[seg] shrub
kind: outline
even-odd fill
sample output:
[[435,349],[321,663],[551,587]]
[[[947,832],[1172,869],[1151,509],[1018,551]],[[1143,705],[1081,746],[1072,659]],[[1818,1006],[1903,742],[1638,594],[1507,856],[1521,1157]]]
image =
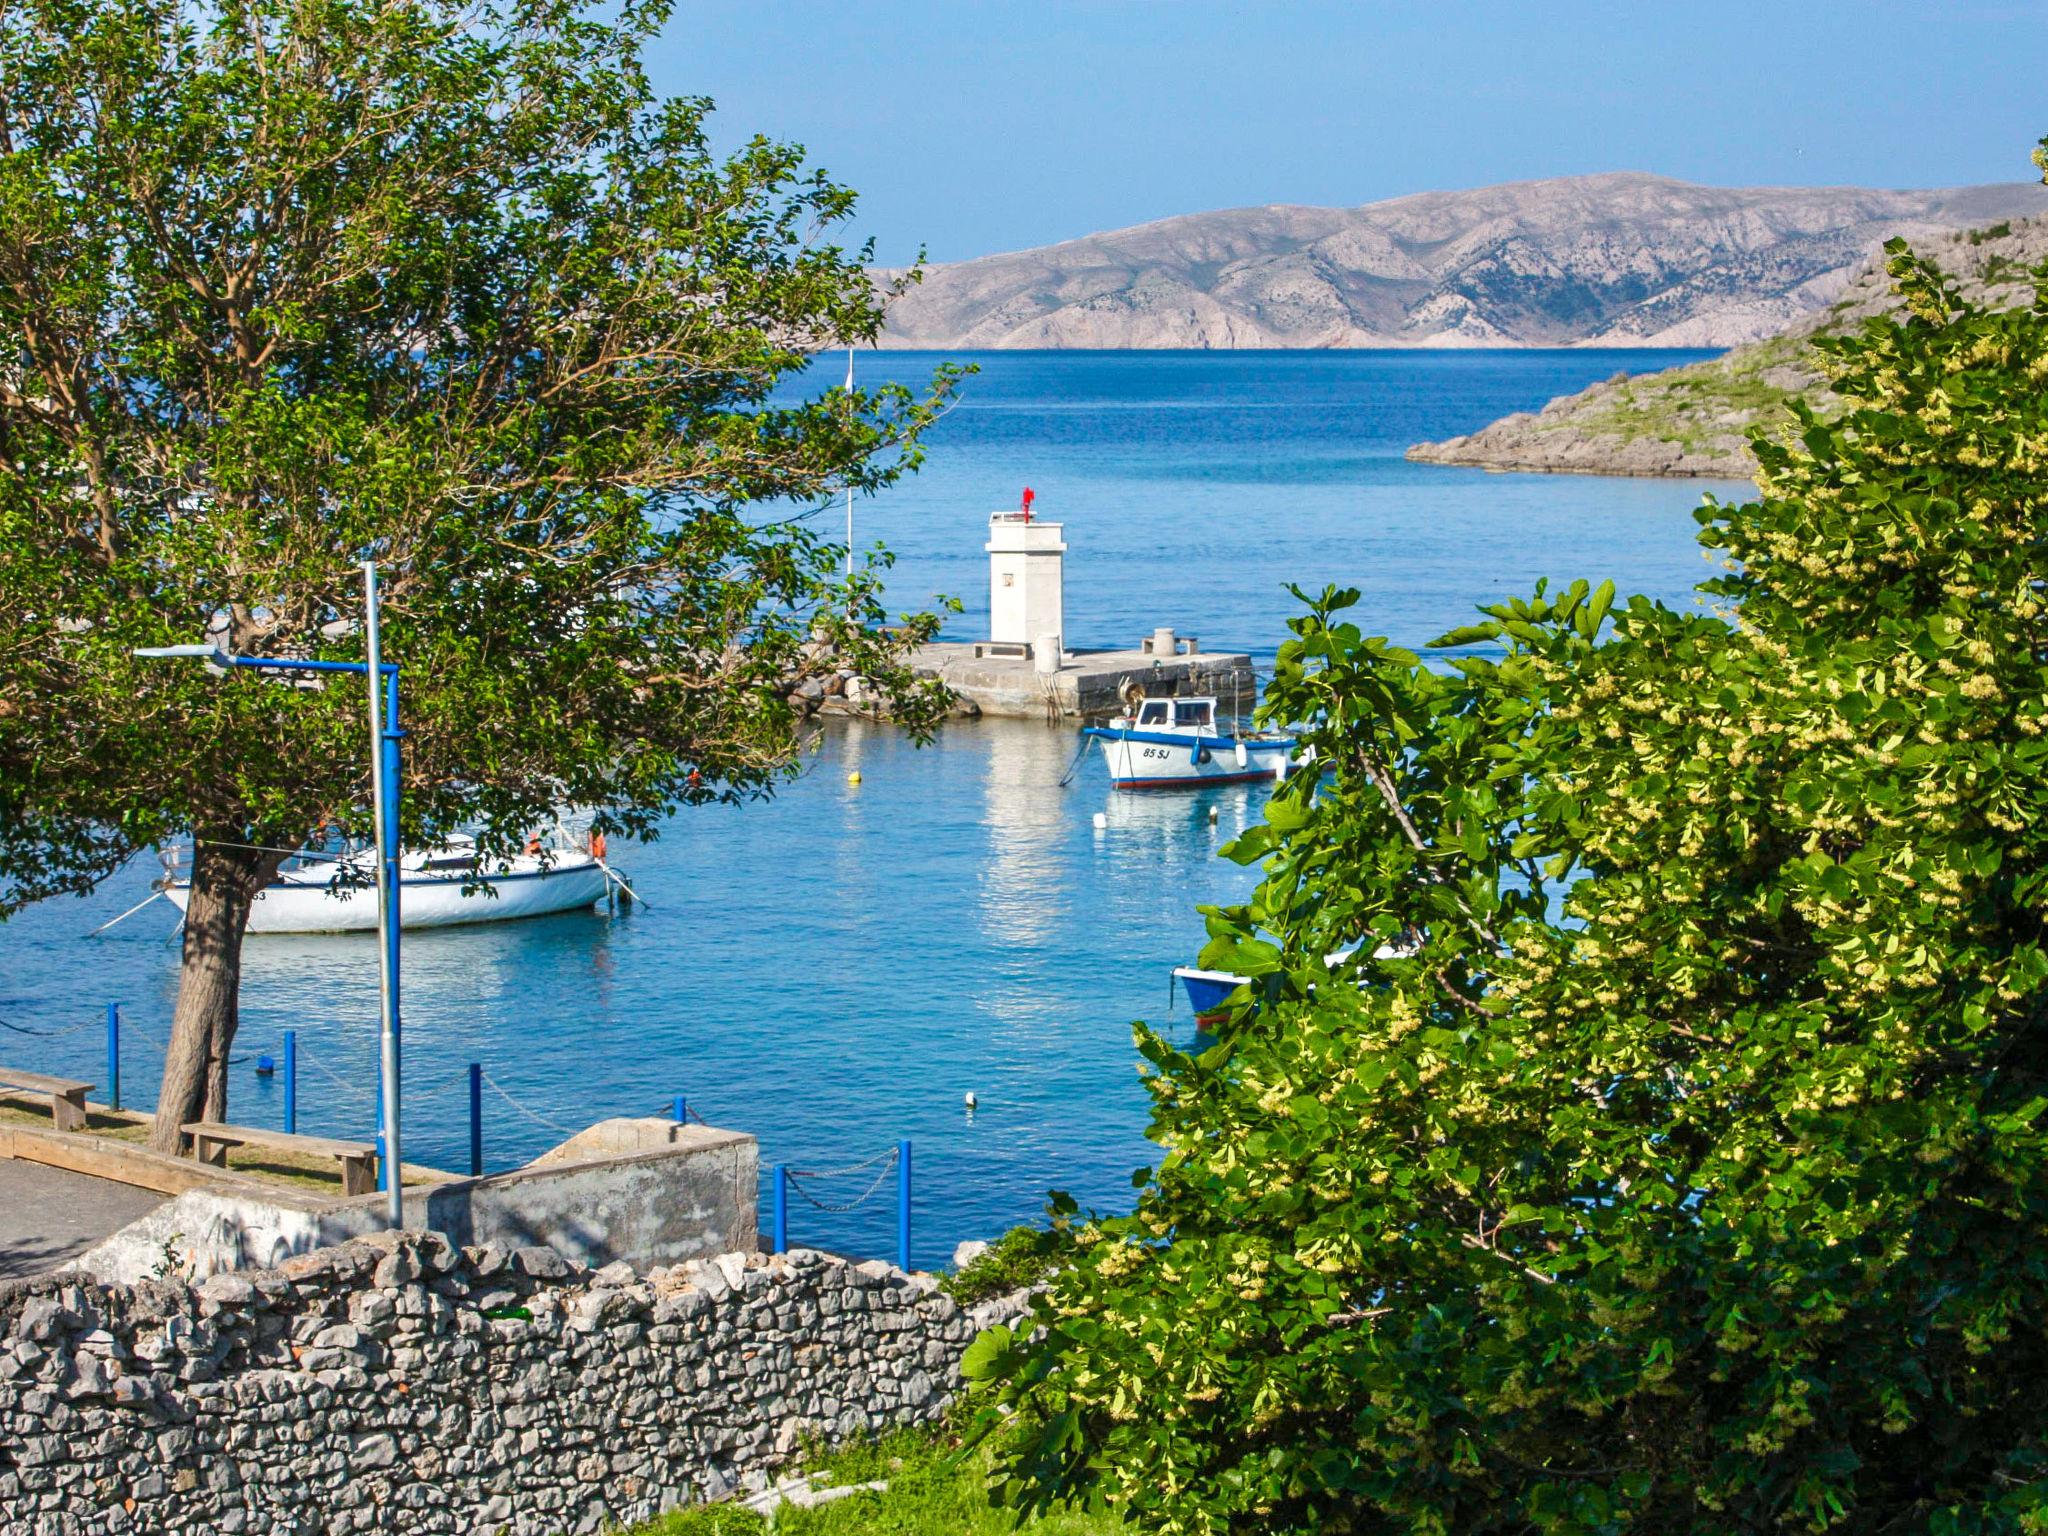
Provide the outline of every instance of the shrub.
[[1048,1275],[1058,1246],[1053,1238],[1041,1229],[1022,1226],[1011,1229],[963,1268],[941,1280],[941,1289],[960,1305],[968,1306],[1042,1282]]
[[[1249,999],[1197,1056],[1140,1027],[1162,1156],[1128,1217],[1097,1218],[1055,1201],[1056,1270],[1030,1337],[994,1329],[971,1354],[1018,1504],[1101,1493],[1149,1528],[1179,1532],[2023,1531],[2048,1523],[2048,1139],[2048,963],[2041,930],[2048,905],[2048,268],[2033,309],[1984,312],[1895,244],[1891,268],[1908,313],[1814,345],[1845,412],[1827,421],[1800,407],[1795,441],[1757,439],[1758,499],[1702,507],[1702,541],[1727,567],[1710,588],[1734,613],[1679,612],[1582,583],[1498,605],[1441,643],[1488,648],[1432,667],[1348,621],[1356,592],[1324,592],[1291,627],[1264,713],[1301,731],[1324,772],[1293,777],[1228,855],[1265,871],[1247,904],[1211,909],[1203,964],[1252,977]],[[1353,987],[1332,985],[1322,957],[1361,935]],[[1407,931],[1422,945],[1381,958],[1372,942]]]

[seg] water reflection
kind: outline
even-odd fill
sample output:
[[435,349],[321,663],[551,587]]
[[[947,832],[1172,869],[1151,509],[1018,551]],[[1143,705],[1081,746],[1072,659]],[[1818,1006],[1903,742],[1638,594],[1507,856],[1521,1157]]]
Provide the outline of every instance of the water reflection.
[[991,942],[1037,950],[1068,923],[1065,849],[1073,830],[1074,798],[1057,784],[1073,752],[1072,730],[1020,721],[983,722],[977,733],[983,741],[984,778],[982,798],[990,852],[982,873],[981,923]]

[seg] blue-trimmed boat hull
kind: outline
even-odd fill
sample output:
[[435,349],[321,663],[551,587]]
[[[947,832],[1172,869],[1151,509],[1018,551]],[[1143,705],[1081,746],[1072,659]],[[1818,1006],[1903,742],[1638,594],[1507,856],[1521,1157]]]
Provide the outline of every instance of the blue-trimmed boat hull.
[[[1188,788],[1269,780],[1282,776],[1291,764],[1294,740],[1280,737],[1248,738],[1087,727],[1086,734],[1101,743],[1113,788],[1125,790]],[[1246,760],[1237,760],[1240,747]]]

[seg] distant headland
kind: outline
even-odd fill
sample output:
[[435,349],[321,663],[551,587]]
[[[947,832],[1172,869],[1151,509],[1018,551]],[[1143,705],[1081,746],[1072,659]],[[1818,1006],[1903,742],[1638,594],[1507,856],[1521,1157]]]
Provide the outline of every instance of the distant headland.
[[936,265],[891,307],[882,346],[898,348],[1284,348],[1601,346],[1723,348],[1774,336],[1842,299],[1860,267],[1883,240],[1897,234],[1919,243],[2048,211],[2048,189],[2035,182],[1927,190],[1707,187],[1643,173],[1619,172],[1408,196],[1347,209],[1281,205],[1187,215],[1026,251]]
[[[1778,335],[1732,349],[1717,359],[1635,376],[1624,374],[1552,401],[1539,412],[1515,413],[1466,436],[1415,445],[1409,459],[1517,471],[1749,478],[1757,467],[1746,436],[1753,427],[1792,423],[1785,406],[1794,397],[1804,398],[1825,416],[1842,407],[1816,368],[1810,345],[1816,336],[1846,331],[1864,319],[1898,307],[1882,259],[1866,260],[1836,299]],[[1913,247],[1947,272],[1970,299],[1994,308],[2016,307],[2032,301],[2031,269],[2048,259],[2048,216],[1916,239]]]

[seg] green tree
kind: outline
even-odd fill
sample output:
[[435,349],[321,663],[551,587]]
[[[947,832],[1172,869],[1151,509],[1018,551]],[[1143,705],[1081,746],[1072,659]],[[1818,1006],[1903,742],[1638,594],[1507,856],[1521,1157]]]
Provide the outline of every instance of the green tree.
[[0,13],[0,751],[0,909],[94,884],[144,847],[187,832],[196,839],[181,985],[153,1144],[172,1148],[180,1121],[224,1113],[242,934],[251,898],[318,825],[366,833],[368,768],[361,687],[311,688],[130,658],[134,647],[213,638],[239,654],[360,660],[358,560],[375,557],[385,573],[387,654],[405,667],[405,837],[478,822],[495,851],[567,801],[602,809],[601,827],[645,837],[678,804],[767,793],[792,768],[799,730],[791,692],[827,667],[862,671],[913,729],[932,723],[943,696],[907,673],[902,652],[934,629],[930,615],[886,622],[876,560],[841,581],[837,552],[803,514],[839,488],[874,489],[915,465],[919,436],[952,387],[806,395],[779,384],[819,349],[873,337],[882,307],[861,253],[828,242],[854,201],[790,147],[757,139],[725,158],[706,145],[707,101],[656,98],[639,65],[642,46],[667,15],[661,0],[594,21],[574,0],[510,0],[478,9],[438,0],[27,0]]
[[[1266,713],[1301,726],[1324,772],[1294,777],[1230,855],[1265,869],[1247,905],[1211,910],[1203,961],[1253,978],[1212,1048],[1188,1055],[1141,1027],[1162,1157],[1128,1217],[1089,1220],[1064,1201],[1046,1245],[1066,1266],[1038,1304],[1036,1339],[991,1333],[970,1362],[1005,1406],[1012,1498],[1108,1497],[1150,1528],[1183,1532],[1980,1532],[2048,1529],[2048,1150],[2040,1119],[2048,1093],[2048,627],[2043,617],[2048,479],[2048,268],[2031,310],[1982,312],[1895,244],[1903,316],[1818,345],[1848,412],[1826,423],[1801,409],[1782,442],[1759,440],[1759,499],[1701,510],[1729,613],[1679,612],[1583,585],[1499,605],[1440,645],[1471,648],[1431,667],[1346,621],[1355,593],[1323,593],[1282,648]],[[1332,971],[1323,957],[1362,936],[1364,947]]]

